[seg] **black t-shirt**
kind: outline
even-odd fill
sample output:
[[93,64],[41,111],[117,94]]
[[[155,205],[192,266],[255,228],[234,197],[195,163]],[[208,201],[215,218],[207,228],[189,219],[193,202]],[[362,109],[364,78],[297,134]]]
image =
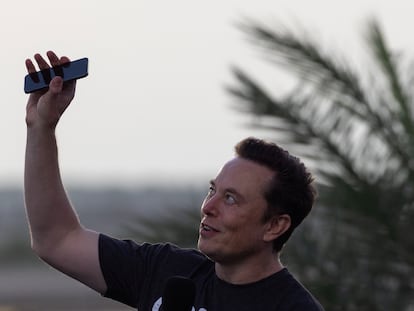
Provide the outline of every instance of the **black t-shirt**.
[[323,309],[315,299],[285,268],[277,273],[257,282],[241,285],[234,285],[219,279],[215,274],[214,263],[196,249],[182,249],[170,244],[138,244],[129,240],[117,240],[101,234],[99,241],[99,248],[100,264],[108,289],[105,296],[116,300],[142,311],[158,311],[162,302],[162,293],[166,282],[170,277],[179,276],[190,278],[196,285],[196,295],[193,311],[250,311],[255,310],[268,311],[323,311]]

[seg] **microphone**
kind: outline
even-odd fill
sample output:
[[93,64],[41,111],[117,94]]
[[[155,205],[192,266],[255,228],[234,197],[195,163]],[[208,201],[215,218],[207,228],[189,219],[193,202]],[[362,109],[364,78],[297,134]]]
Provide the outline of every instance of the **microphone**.
[[196,291],[195,284],[191,279],[179,276],[175,276],[168,279],[165,286],[163,293],[162,302],[162,311],[191,311],[194,304]]

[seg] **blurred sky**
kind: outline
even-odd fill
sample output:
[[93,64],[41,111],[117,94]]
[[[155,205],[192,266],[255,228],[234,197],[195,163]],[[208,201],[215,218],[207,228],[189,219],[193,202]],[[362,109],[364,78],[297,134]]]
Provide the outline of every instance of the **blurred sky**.
[[399,0],[352,0],[344,1],[322,0],[303,1],[295,0],[237,0],[231,1],[213,0],[205,1],[77,0],[65,1],[41,0],[33,1],[13,0],[0,10],[0,28],[2,48],[1,67],[0,138],[1,146],[0,169],[0,185],[22,185],[25,138],[26,134],[24,119],[27,96],[23,93],[24,60],[37,52],[45,53],[49,48],[72,59],[89,57],[89,77],[78,82],[76,99],[59,124],[58,133],[61,166],[65,181],[98,184],[102,182],[133,184],[138,181],[161,179],[168,182],[213,177],[219,167],[232,156],[234,143],[247,136],[266,134],[253,131],[246,126],[251,121],[248,117],[238,114],[232,108],[233,101],[223,88],[233,83],[230,66],[239,65],[258,77],[269,79],[277,95],[287,88],[286,77],[280,72],[268,66],[234,25],[245,17],[272,24],[302,25],[325,45],[356,56],[361,46],[361,30],[367,18],[373,15],[379,18],[392,47],[410,53],[414,51],[413,20],[414,2]]

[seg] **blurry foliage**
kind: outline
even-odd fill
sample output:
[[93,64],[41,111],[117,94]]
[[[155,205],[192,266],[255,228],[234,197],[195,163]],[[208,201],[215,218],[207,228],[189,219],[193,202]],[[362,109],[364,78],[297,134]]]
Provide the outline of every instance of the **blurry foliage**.
[[138,242],[148,242],[152,243],[163,242],[168,242],[187,248],[196,248],[198,237],[198,231],[200,219],[200,211],[196,208],[167,206],[168,214],[156,216],[150,216],[140,215],[132,218],[124,227],[127,236],[132,238]]
[[36,257],[32,251],[30,246],[30,242],[28,239],[24,240],[18,238],[8,241],[0,246],[0,265],[7,264],[14,264],[31,263],[36,261]]
[[254,125],[271,133],[274,141],[306,160],[318,179],[319,199],[313,215],[296,233],[286,247],[284,258],[291,268],[321,301],[327,310],[410,310],[414,305],[414,236],[409,228],[414,222],[414,95],[412,84],[414,77],[412,62],[406,62],[402,54],[390,51],[378,22],[373,18],[367,25],[365,33],[366,45],[370,57],[360,69],[337,52],[329,52],[304,31],[300,34],[278,27],[274,29],[256,22],[242,23],[241,28],[255,47],[259,48],[272,63],[283,67],[296,78],[297,86],[289,93],[281,97],[276,97],[240,68],[233,68],[236,85],[228,88],[237,100],[235,108],[244,113],[254,115]]
[[175,244],[181,247],[190,248],[196,248],[197,244],[200,218],[200,207],[204,196],[208,188],[208,183],[206,182],[205,190],[202,186],[192,186],[177,190],[173,185],[168,192],[164,187],[163,191],[158,191],[147,194],[151,197],[157,197],[162,203],[163,207],[154,213],[150,214],[144,209],[140,209],[141,212],[135,213],[129,217],[129,221],[126,221],[123,226],[124,230],[123,236],[128,239],[130,238],[138,242],[148,242],[152,243],[167,242]]

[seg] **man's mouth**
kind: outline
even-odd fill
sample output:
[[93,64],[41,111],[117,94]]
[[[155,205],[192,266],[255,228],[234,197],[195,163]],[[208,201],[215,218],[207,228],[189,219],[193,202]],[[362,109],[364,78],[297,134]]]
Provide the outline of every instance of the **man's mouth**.
[[201,225],[201,229],[206,231],[210,231],[217,232],[219,231],[214,228],[207,225],[203,223]]

